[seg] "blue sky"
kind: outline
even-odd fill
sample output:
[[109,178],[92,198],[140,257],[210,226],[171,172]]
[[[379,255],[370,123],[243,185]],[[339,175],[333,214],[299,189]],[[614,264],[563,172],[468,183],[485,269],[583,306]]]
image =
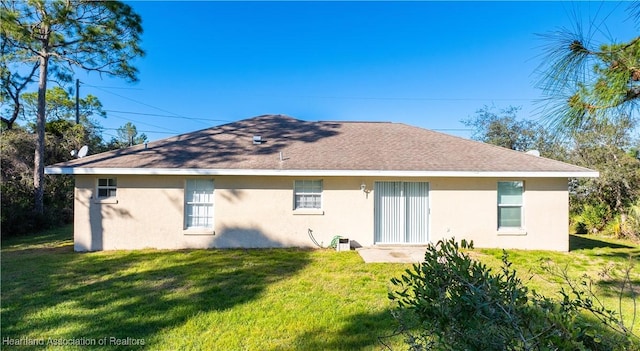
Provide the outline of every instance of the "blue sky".
[[639,34],[626,9],[630,3],[607,2],[205,2],[140,1],[129,3],[143,19],[144,32],[142,45],[147,55],[134,63],[139,69],[139,82],[134,84],[80,72],[81,95],[94,94],[101,100],[109,118],[100,120],[108,140],[115,133],[114,129],[130,121],[152,141],[262,114],[284,114],[309,121],[328,120],[388,121],[405,123],[467,137],[471,135],[459,121],[473,116],[476,110],[486,105],[502,108],[512,105],[522,107],[521,118],[535,118],[541,91],[535,87],[544,41],[537,35],[581,23],[585,32],[596,31],[595,39],[627,41]]

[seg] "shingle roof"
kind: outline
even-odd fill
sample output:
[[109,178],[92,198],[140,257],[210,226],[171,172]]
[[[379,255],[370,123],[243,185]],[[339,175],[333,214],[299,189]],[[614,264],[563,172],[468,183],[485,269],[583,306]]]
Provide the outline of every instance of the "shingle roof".
[[[115,169],[225,170],[252,170],[357,171],[475,172],[541,172],[576,173],[571,176],[594,176],[595,171],[553,160],[399,123],[359,122],[308,122],[281,115],[264,115],[257,117],[177,136],[143,145],[97,154],[47,167],[47,173],[97,173]],[[253,143],[253,136],[260,136],[264,142],[257,145]]]

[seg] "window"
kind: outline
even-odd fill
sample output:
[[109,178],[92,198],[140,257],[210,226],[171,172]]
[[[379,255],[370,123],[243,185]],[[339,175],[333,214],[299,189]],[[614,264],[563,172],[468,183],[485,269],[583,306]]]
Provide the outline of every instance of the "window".
[[322,180],[296,180],[294,183],[294,209],[321,209],[322,201]]
[[523,202],[523,181],[510,181],[506,182],[498,182],[498,228],[522,228],[523,220],[522,216]]
[[117,182],[116,178],[99,178],[97,185],[97,194],[98,194],[97,198],[100,199],[112,198],[116,197],[117,187]]
[[213,179],[187,179],[186,183],[185,198],[185,225],[186,229],[195,228],[203,228],[212,229],[213,227],[214,193],[214,183]]

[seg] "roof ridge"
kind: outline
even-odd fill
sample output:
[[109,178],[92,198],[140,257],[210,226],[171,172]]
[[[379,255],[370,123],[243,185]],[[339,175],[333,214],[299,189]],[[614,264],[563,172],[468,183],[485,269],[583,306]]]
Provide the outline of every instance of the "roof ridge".
[[[556,172],[578,176],[595,171],[564,162],[543,157],[538,157],[510,149],[403,123],[392,122],[342,121],[307,121],[280,114],[257,116],[205,128],[141,145],[111,151],[57,164],[51,168],[126,169],[184,169],[269,170],[351,170],[425,172],[468,172],[472,174],[487,172],[509,173],[518,172],[529,172],[533,174],[545,174]],[[256,145],[250,140],[252,135],[267,136],[267,142]],[[285,151],[286,161],[277,155]]]
[[354,124],[392,124],[396,122],[388,121],[350,121],[330,120],[320,120],[316,122],[319,123],[333,123]]

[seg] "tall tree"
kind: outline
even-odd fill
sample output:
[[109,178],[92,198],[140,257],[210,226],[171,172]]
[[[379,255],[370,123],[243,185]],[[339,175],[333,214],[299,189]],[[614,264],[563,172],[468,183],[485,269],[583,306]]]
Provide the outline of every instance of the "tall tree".
[[[573,184],[574,188],[572,192],[572,205],[574,212],[577,206],[581,211],[585,205],[604,206],[614,215],[619,215],[624,227],[630,207],[640,199],[640,160],[635,157],[634,146],[640,141],[631,134],[638,122],[625,114],[618,118],[611,118],[605,121],[592,121],[574,134],[573,161],[579,165],[598,170],[601,175],[597,178],[588,178],[576,180]],[[639,233],[633,233],[630,237],[637,237]],[[610,218],[603,218],[603,224]]]
[[[46,95],[46,113],[47,119],[45,131],[60,139],[59,147],[77,150],[83,145],[87,144],[93,152],[105,150],[101,136],[102,128],[94,116],[106,117],[106,113],[102,108],[102,104],[96,96],[88,95],[78,100],[79,114],[79,125],[75,125],[76,101],[67,91],[57,86],[47,90]],[[25,93],[21,96],[22,100],[24,117],[29,123],[29,127],[35,129],[35,119],[38,103],[38,93]],[[44,160],[49,162],[52,160]]]
[[[599,30],[584,32],[579,24],[575,30],[565,28],[542,35],[546,42],[545,49],[546,53],[541,68],[541,77],[540,86],[546,96],[547,105],[544,113],[551,123],[561,130],[577,130],[595,120],[603,121],[612,117],[637,113],[640,100],[640,35],[623,42],[613,42],[598,46],[594,45],[593,33],[603,32]],[[636,2],[628,6],[632,16],[638,23],[637,29],[640,29],[640,4]]]
[[[31,177],[34,165],[33,161],[36,137],[33,132],[37,105],[37,92],[22,94],[23,111],[28,123],[25,127],[17,123],[11,130],[4,130],[0,139],[0,151],[2,155],[0,162],[0,191],[3,195],[0,199],[0,223],[3,230],[2,235],[9,235],[32,232],[54,225],[66,223],[73,217],[73,178],[69,176],[45,176],[46,185],[44,193],[44,198],[47,205],[44,216],[33,216],[33,194]],[[75,102],[68,92],[58,86],[47,90],[47,111],[45,160],[47,164],[72,160],[71,150],[77,150],[83,145],[88,145],[92,153],[107,150],[101,135],[101,128],[98,123],[92,116],[101,116],[105,115],[100,102],[96,97],[90,95],[80,100],[80,124],[75,124]]]
[[26,67],[33,67],[34,63],[38,63],[38,99],[36,129],[37,139],[34,157],[34,174],[35,210],[38,214],[44,212],[43,198],[44,158],[46,114],[46,97],[47,83],[51,76],[63,81],[70,81],[75,69],[98,72],[110,76],[121,77],[131,81],[137,80],[137,69],[130,63],[134,59],[145,54],[138,44],[142,33],[141,18],[129,5],[116,1],[62,0],[34,0],[20,1],[2,0],[0,11],[0,32],[10,48],[6,51],[12,53],[8,59],[12,63],[22,64]]
[[125,148],[130,146],[144,143],[148,140],[147,135],[143,133],[139,135],[136,126],[130,122],[128,122],[122,126],[117,129],[117,138],[113,138],[110,143],[110,147],[117,148]]
[[521,119],[518,117],[519,107],[510,106],[506,108],[497,110],[493,107],[485,106],[479,109],[473,117],[461,121],[464,125],[473,128],[472,139],[522,152],[533,150],[537,150],[545,157],[562,160],[566,159],[566,150],[565,145],[550,132],[540,124],[534,121]]

